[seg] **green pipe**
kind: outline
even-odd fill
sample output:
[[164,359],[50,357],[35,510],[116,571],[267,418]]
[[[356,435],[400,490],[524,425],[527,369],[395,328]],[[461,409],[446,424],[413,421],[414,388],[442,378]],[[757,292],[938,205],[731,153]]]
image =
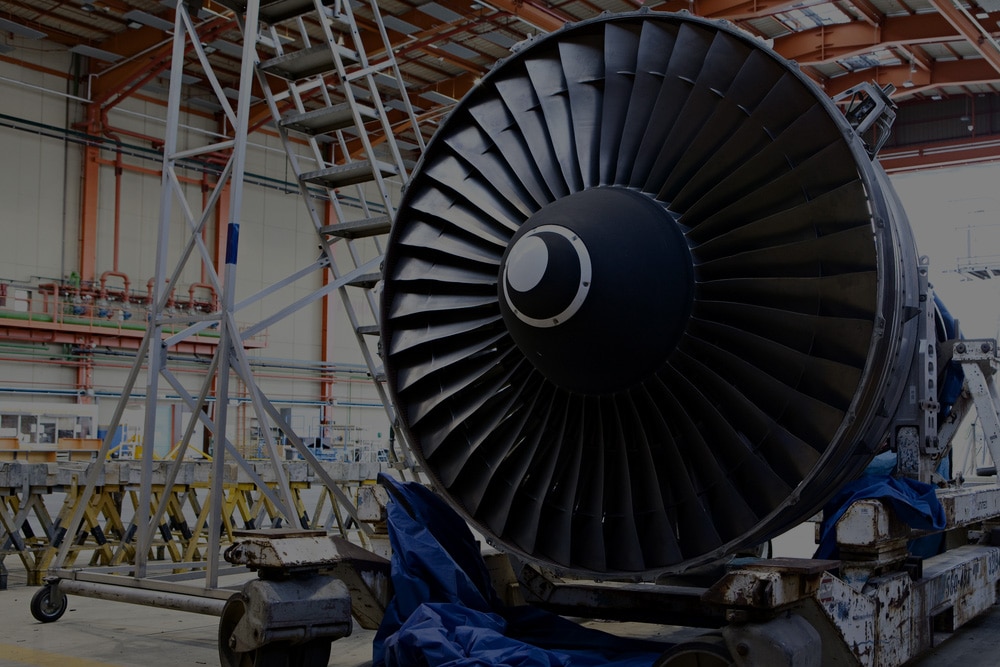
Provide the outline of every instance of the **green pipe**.
[[[65,324],[120,329],[135,331],[146,331],[146,326],[141,323],[123,324],[113,320],[103,320],[65,316],[59,319],[58,324]],[[52,315],[44,314],[16,312],[0,312],[0,319],[7,319],[48,323],[57,323]],[[197,336],[204,338],[219,338],[220,334],[214,331],[203,331]],[[164,332],[172,334],[180,331],[183,329],[169,329],[165,327]]]

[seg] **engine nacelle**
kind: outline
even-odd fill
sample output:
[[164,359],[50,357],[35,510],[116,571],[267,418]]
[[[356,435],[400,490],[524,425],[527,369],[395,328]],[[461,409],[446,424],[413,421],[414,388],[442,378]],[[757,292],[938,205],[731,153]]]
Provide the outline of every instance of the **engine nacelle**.
[[498,546],[558,570],[584,575],[646,577],[686,570],[763,541],[810,517],[846,481],[858,475],[884,440],[914,358],[919,305],[917,259],[910,229],[885,175],[841,111],[796,66],[731,26],[686,15],[642,12],[596,17],[534,40],[495,67],[442,124],[412,176],[394,223],[384,267],[382,346],[389,385],[403,431],[441,493]]

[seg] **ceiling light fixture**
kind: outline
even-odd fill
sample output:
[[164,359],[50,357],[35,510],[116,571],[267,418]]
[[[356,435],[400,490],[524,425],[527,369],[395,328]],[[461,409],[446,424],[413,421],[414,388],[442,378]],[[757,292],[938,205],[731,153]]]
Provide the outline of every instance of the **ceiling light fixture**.
[[114,53],[105,50],[86,45],[80,44],[69,49],[70,52],[83,56],[112,63],[119,61],[124,57],[119,54]]
[[454,98],[433,90],[429,90],[420,94],[419,97],[438,104],[450,105],[455,104],[459,101]]
[[221,39],[217,39],[206,45],[227,55],[237,58],[242,58],[243,52],[242,46]]
[[7,32],[29,39],[40,39],[46,37],[46,33],[34,29],[12,21],[0,18],[0,31]]
[[133,23],[138,23],[146,26],[155,28],[165,32],[169,32],[173,30],[174,26],[173,22],[159,17],[141,10],[134,9],[122,15],[124,19],[129,21],[130,28]]
[[441,21],[445,23],[454,23],[461,20],[463,17],[462,15],[437,3],[432,1],[423,4],[416,7],[417,10]]
[[910,62],[909,75],[907,80],[903,81],[902,86],[905,88],[911,88],[915,86],[913,79],[916,69],[915,64],[915,60],[911,52],[910,57]]

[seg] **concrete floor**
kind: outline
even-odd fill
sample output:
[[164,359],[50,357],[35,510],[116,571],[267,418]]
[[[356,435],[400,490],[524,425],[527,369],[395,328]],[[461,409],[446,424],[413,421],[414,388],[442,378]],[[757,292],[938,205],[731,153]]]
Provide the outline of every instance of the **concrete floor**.
[[[25,586],[24,573],[8,560],[10,571],[7,590],[0,591],[0,666],[93,667],[100,666],[146,667],[174,667],[182,665],[219,665],[216,639],[218,621],[215,617],[74,596],[70,597],[68,610],[58,622],[43,624],[33,620],[28,603],[37,588]],[[1000,605],[989,613],[961,629],[950,639],[929,654],[910,664],[919,667],[939,667],[943,665],[960,665],[964,667],[995,667],[1000,646]],[[334,643],[330,664],[339,667],[366,667],[371,664],[371,644],[374,633],[356,627],[352,635]],[[592,625],[616,634],[668,641],[681,639],[692,630],[633,623],[587,622]]]
[[[30,613],[29,602],[37,588],[26,586],[23,571],[18,571],[9,562],[8,590],[0,591],[0,667],[25,665],[71,667],[119,666],[126,667],[177,667],[183,665],[219,665],[217,643],[218,621],[217,617],[70,595],[68,608],[61,620],[45,624],[37,622]],[[340,667],[360,667],[371,664],[371,644],[374,633],[357,628],[351,636],[337,641],[330,664]]]

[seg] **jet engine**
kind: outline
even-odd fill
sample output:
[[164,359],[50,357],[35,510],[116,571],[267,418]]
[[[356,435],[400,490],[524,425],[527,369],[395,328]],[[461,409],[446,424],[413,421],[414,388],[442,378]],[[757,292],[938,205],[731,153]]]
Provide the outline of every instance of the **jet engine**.
[[730,25],[686,15],[641,11],[586,20],[524,44],[487,74],[442,123],[410,179],[394,222],[384,263],[381,329],[385,371],[402,430],[439,492],[496,546],[560,572],[583,576],[649,579],[694,568],[765,541],[812,516],[843,483],[858,476],[884,441],[914,360],[919,309],[918,262],[909,226],[886,176],[852,122],[796,65]]

